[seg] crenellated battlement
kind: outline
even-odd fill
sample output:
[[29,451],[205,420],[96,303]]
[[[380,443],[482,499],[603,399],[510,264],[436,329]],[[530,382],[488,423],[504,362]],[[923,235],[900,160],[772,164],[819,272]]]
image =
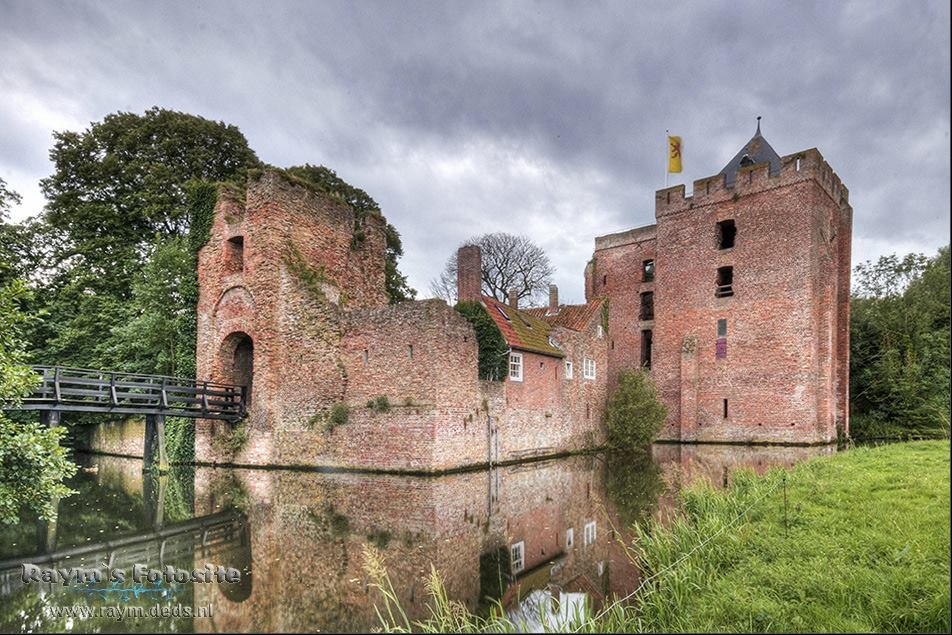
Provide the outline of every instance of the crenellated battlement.
[[692,195],[686,197],[685,186],[681,184],[656,191],[656,218],[698,207],[735,199],[738,197],[813,179],[839,206],[848,205],[848,189],[815,147],[781,157],[781,167],[778,173],[771,174],[769,161],[738,168],[734,184],[728,185],[727,175],[723,173],[695,180]]

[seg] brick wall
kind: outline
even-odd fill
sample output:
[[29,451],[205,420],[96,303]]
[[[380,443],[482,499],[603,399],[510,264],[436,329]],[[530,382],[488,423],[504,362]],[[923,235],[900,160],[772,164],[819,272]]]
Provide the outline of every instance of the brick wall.
[[[848,333],[851,212],[847,190],[814,148],[782,158],[780,174],[769,176],[767,163],[739,169],[734,187],[726,187],[723,175],[695,181],[693,197],[685,197],[683,184],[656,193],[657,225],[597,239],[590,293],[609,297],[612,310],[610,322],[615,348],[608,353],[611,371],[636,366],[640,358],[640,330],[649,326],[638,319],[636,296],[649,287],[641,281],[641,262],[654,256],[655,264],[652,373],[670,413],[661,438],[697,441],[820,443],[835,440],[837,427],[848,427]],[[717,249],[717,222],[734,219],[738,233],[734,248]],[[716,298],[714,294],[718,267],[733,266],[733,297]],[[717,356],[717,320],[727,320],[726,356]]]
[[[600,441],[607,364],[605,338],[595,338],[596,319],[580,334],[568,330],[561,336],[577,359],[575,381],[563,381],[561,359],[526,354],[526,381],[519,385],[480,383],[477,370],[477,343],[470,323],[439,299],[388,305],[383,280],[385,220],[368,216],[361,241],[354,241],[354,217],[350,209],[331,197],[288,182],[277,172],[267,172],[248,183],[245,201],[229,189],[221,191],[208,244],[199,252],[198,378],[243,384],[236,351],[253,342],[253,386],[246,428],[248,440],[234,453],[222,443],[233,423],[201,421],[196,424],[196,457],[199,461],[256,465],[328,466],[367,469],[437,471],[584,448]],[[329,429],[324,425],[334,405],[347,404],[350,412],[346,423]],[[582,380],[582,355],[592,355],[602,373],[596,382]],[[391,409],[380,413],[366,404],[384,395]],[[460,276],[467,277],[465,251]]]

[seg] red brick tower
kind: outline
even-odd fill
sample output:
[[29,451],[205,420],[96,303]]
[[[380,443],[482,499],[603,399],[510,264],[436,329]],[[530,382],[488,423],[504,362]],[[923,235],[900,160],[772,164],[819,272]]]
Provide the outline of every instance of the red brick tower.
[[756,134],[718,175],[695,181],[693,195],[686,197],[683,184],[656,192],[656,225],[596,238],[595,256],[587,269],[587,291],[610,298],[610,371],[613,377],[624,367],[649,366],[670,413],[661,438],[689,441],[798,443],[827,443],[848,432],[849,300],[852,211],[847,189],[815,148],[780,157],[761,134],[759,124]]

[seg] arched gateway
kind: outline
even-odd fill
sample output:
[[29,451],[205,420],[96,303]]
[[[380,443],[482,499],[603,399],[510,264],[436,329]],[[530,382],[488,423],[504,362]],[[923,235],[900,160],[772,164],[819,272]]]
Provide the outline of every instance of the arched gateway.
[[252,338],[246,332],[236,331],[225,337],[220,346],[217,365],[221,374],[220,381],[246,387],[246,408],[251,405],[254,368],[254,346]]

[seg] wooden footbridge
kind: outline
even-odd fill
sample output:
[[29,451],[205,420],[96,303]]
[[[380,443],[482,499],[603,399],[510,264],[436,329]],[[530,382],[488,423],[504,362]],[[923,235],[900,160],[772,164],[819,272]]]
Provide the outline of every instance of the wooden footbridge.
[[49,426],[59,425],[62,413],[91,413],[141,415],[145,417],[146,426],[144,456],[145,465],[151,465],[157,452],[160,471],[167,470],[164,434],[164,421],[166,416],[237,421],[246,415],[248,397],[247,387],[175,377],[53,366],[32,366],[41,379],[33,392],[18,403],[0,405],[5,410],[39,411],[42,422]]

